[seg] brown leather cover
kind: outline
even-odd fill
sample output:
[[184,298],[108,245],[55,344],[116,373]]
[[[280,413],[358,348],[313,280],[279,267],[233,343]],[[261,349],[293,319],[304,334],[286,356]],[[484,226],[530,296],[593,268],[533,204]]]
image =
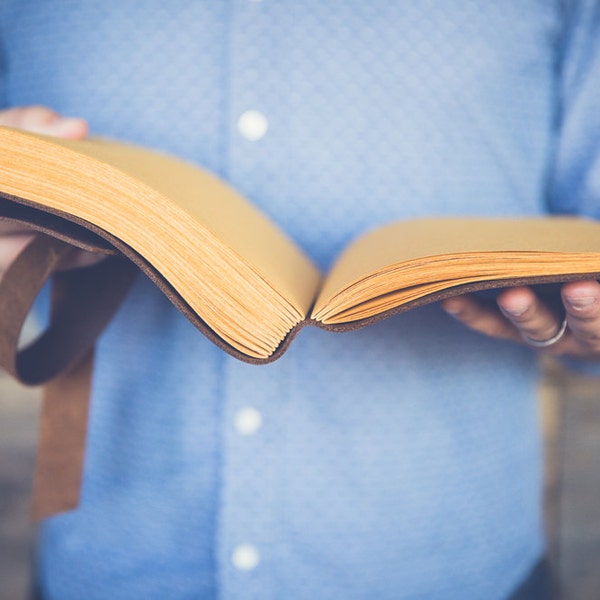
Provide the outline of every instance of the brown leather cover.
[[[339,332],[356,330],[378,321],[411,309],[465,293],[523,285],[543,284],[600,278],[600,271],[575,275],[568,273],[550,276],[484,281],[453,287],[410,302],[367,319],[341,324],[324,324],[311,319],[304,320],[291,330],[273,354],[266,358],[258,358],[250,357],[230,345],[217,335],[212,330],[189,306],[166,279],[142,256],[109,232],[101,229],[92,223],[84,221],[67,213],[52,210],[23,199],[0,192],[0,220],[10,220],[25,223],[38,230],[86,250],[120,255],[128,259],[152,280],[180,312],[209,339],[229,354],[242,361],[254,364],[264,364],[275,361],[284,353],[299,330],[308,325]],[[12,202],[2,202],[3,197]]]

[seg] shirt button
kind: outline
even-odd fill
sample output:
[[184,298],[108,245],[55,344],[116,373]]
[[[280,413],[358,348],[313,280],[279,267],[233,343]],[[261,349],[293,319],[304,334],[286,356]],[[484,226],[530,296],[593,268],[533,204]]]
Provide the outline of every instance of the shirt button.
[[252,407],[247,407],[242,409],[241,409],[235,414],[234,421],[234,425],[237,432],[243,435],[252,435],[262,426],[262,415],[258,410]]
[[256,568],[260,562],[260,556],[256,547],[251,544],[239,544],[234,550],[232,556],[232,562],[235,568],[241,571],[250,571]]
[[264,137],[268,128],[268,121],[266,117],[262,112],[255,110],[248,110],[239,117],[237,125],[239,133],[248,141],[257,141]]

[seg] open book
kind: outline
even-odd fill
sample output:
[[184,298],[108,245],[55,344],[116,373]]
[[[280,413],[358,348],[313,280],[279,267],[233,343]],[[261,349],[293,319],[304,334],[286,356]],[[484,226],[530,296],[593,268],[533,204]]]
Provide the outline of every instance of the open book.
[[268,362],[281,354],[297,330],[307,323],[334,330],[357,328],[400,311],[469,290],[535,282],[558,281],[597,276],[600,271],[600,224],[573,218],[474,219],[441,218],[392,223],[363,235],[348,247],[328,274],[322,275],[302,251],[277,226],[228,185],[203,170],[179,160],[133,146],[105,140],[63,141],[0,127],[0,217],[22,221],[80,247],[124,255],[150,276],[190,320],[231,354],[251,362]]
[[[0,364],[20,381],[33,384],[46,382],[34,490],[33,513],[37,519],[74,507],[78,503],[85,444],[94,342],[121,302],[140,268],[206,336],[238,358],[253,363],[269,362],[282,354],[297,331],[309,324],[333,330],[353,329],[410,308],[468,291],[512,285],[596,278],[600,275],[600,224],[571,218],[483,219],[439,218],[392,223],[364,234],[346,249],[328,274],[322,274],[292,240],[231,187],[198,167],[140,148],[104,140],[67,142],[0,127],[0,219],[27,224],[39,232],[0,277]],[[93,267],[60,273],[53,277],[52,311],[49,328],[29,346],[19,347],[20,330],[35,296],[73,246],[112,255]]]

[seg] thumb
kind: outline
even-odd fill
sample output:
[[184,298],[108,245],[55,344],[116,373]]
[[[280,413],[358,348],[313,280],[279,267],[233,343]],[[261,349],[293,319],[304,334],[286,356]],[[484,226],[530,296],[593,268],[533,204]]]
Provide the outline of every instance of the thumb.
[[26,107],[18,107],[0,111],[0,125],[17,128],[32,132],[68,139],[82,139],[87,136],[88,128],[87,122],[83,119],[79,118],[65,117],[47,107],[41,106],[30,106]]

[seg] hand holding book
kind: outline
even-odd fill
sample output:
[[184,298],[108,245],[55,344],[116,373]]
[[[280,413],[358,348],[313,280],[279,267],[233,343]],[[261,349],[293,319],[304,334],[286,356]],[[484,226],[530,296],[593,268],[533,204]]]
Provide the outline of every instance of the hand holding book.
[[[89,401],[87,396],[91,374],[91,354],[86,354],[80,364],[81,368],[71,370],[67,377],[60,377],[45,387],[40,422],[40,436],[31,515],[38,519],[73,507],[78,504],[87,426],[87,416]],[[22,129],[70,139],[84,139],[87,134],[87,123],[81,119],[66,119],[45,107],[33,106],[0,111],[0,125]],[[31,228],[20,222],[0,221],[0,286],[7,271],[34,241],[34,233]],[[105,255],[72,248],[57,263],[56,268],[66,269],[90,266],[102,259]],[[16,349],[4,350],[5,355],[16,357]],[[65,430],[69,430],[69,435],[64,435]]]
[[[88,131],[88,126],[85,120],[78,118],[65,118],[49,108],[42,106],[30,106],[0,110],[0,126],[10,127],[66,139],[85,139]],[[31,228],[19,223],[0,221],[0,274],[7,270],[8,266],[26,245],[32,234]],[[65,269],[89,266],[96,263],[102,255],[74,249],[60,266]]]
[[[499,293],[496,304],[491,306],[472,296],[459,296],[446,300],[442,304],[445,310],[467,326],[481,333],[502,339],[508,339],[521,343],[528,343],[547,353],[557,356],[565,355],[582,359],[595,360],[600,359],[600,284],[596,281],[579,281],[562,284],[561,293],[561,307],[550,306],[537,296],[531,288],[523,287],[509,288]],[[544,341],[554,339],[562,324],[566,318],[567,327],[554,343],[544,345]]]

